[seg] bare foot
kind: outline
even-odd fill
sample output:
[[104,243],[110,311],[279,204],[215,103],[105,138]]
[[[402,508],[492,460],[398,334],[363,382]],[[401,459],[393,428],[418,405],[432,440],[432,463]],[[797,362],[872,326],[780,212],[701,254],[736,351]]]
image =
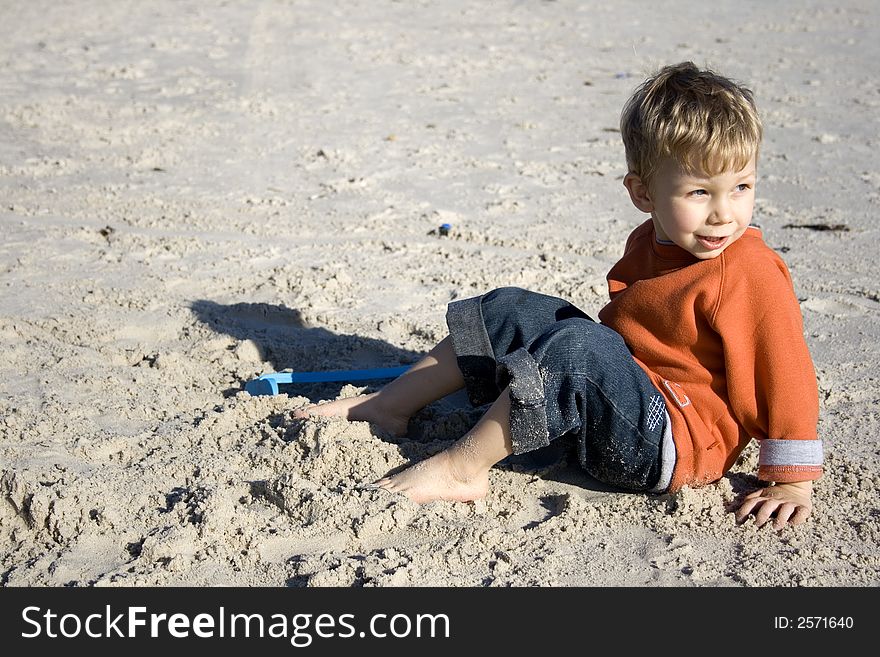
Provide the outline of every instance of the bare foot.
[[295,418],[303,419],[314,416],[327,417],[341,417],[348,420],[369,422],[378,426],[395,436],[402,436],[406,433],[409,420],[409,416],[397,414],[384,410],[380,397],[380,391],[366,395],[340,399],[330,402],[311,405],[293,412]]
[[393,492],[403,493],[413,501],[420,504],[436,500],[468,502],[483,498],[488,492],[488,469],[482,469],[472,477],[463,477],[453,457],[448,450],[439,453],[396,474],[376,481],[374,486]]

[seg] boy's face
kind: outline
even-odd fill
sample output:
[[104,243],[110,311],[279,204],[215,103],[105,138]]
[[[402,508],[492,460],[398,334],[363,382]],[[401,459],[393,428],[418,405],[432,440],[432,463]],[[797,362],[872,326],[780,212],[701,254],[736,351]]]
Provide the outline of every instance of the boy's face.
[[718,256],[744,233],[751,221],[755,201],[756,161],[754,155],[747,165],[739,171],[727,171],[716,175],[688,172],[673,158],[666,158],[657,171],[648,189],[644,190],[647,204],[639,209],[650,212],[658,239],[673,242],[699,259],[710,259]]

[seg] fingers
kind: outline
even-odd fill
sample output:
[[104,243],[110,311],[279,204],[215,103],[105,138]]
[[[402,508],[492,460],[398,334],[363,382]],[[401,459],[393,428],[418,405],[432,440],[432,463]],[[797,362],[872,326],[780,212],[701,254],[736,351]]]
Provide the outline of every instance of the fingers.
[[803,524],[811,513],[811,508],[803,506],[798,506],[791,518],[789,522],[793,525],[798,525]]
[[780,530],[787,525],[798,525],[804,523],[812,510],[809,506],[762,496],[763,491],[755,491],[745,497],[743,503],[735,514],[737,523],[743,523],[750,515],[754,515],[755,524],[760,528],[772,520],[772,527],[776,530]]
[[811,512],[811,507],[798,504],[791,502],[780,504],[776,512],[773,527],[777,531],[782,529],[787,525],[799,525],[804,523]]
[[793,515],[798,507],[794,504],[789,502],[780,505],[777,510],[775,515],[775,519],[773,523],[773,529],[780,530],[789,522],[789,520]]
[[761,504],[763,500],[759,499],[753,493],[746,497],[745,500],[736,512],[735,516],[737,523],[743,523],[755,507]]
[[736,512],[735,516],[738,523],[744,522],[750,514],[757,510],[759,511],[764,504],[772,499],[771,492],[768,488],[763,488],[754,491],[745,496],[742,503]]
[[780,505],[779,501],[771,499],[764,499],[758,508],[757,512],[755,515],[755,524],[760,527],[767,523]]

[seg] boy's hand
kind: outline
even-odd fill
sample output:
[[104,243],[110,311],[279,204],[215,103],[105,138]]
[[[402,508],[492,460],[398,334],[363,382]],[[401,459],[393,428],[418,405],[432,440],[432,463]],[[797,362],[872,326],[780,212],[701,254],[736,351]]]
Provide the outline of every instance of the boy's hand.
[[790,483],[781,483],[755,491],[746,496],[735,514],[738,523],[744,522],[749,515],[754,513],[756,524],[760,527],[773,518],[773,529],[780,530],[787,524],[795,525],[802,524],[808,517],[812,509],[812,481]]

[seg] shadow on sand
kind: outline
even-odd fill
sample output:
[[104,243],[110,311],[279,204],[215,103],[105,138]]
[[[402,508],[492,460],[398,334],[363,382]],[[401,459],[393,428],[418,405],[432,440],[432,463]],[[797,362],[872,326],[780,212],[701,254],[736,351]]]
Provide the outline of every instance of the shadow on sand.
[[[298,310],[279,305],[244,302],[226,305],[207,300],[196,300],[190,307],[200,321],[217,333],[228,335],[238,340],[250,340],[256,344],[273,371],[309,371],[363,369],[414,364],[424,354],[394,346],[385,341],[353,335],[337,334],[324,328],[307,326]],[[281,391],[306,397],[313,401],[335,398],[346,382],[333,382],[318,384],[298,384],[295,390],[286,387]]]

